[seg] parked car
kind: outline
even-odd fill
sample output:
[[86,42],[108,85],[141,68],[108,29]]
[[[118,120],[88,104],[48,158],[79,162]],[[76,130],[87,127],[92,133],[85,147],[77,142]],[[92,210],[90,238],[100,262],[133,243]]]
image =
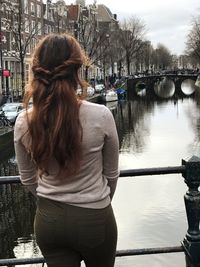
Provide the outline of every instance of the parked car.
[[19,103],[6,103],[1,107],[1,111],[2,109],[6,117],[10,122],[14,124],[18,115],[23,109],[23,104],[18,102]]

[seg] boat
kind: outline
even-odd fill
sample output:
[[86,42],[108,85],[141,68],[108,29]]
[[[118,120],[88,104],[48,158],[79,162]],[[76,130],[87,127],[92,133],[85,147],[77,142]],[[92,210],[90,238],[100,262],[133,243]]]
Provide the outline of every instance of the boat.
[[118,106],[118,101],[109,101],[111,102],[106,102],[105,104],[111,111],[115,110]]
[[109,89],[111,90],[107,90],[102,93],[102,100],[105,102],[117,101],[118,100],[118,96],[117,92],[113,91],[115,90]]
[[116,92],[118,96],[118,100],[124,100],[126,97],[126,90],[121,87],[120,87],[116,89]]

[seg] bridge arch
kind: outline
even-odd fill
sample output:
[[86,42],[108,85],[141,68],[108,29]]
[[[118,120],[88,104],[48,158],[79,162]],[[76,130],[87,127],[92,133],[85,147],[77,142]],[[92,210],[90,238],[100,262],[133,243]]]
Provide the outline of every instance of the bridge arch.
[[[155,94],[154,89],[155,84],[163,79],[167,78],[173,82],[175,86],[175,90],[174,94],[176,95],[183,96],[187,96],[190,94],[185,94],[183,89],[182,91],[183,82],[191,80],[195,82],[197,79],[198,74],[166,74],[162,75],[158,74],[159,75],[151,75],[139,77],[133,77],[128,79],[127,81],[127,85],[128,95],[131,96],[138,95],[138,85],[140,84],[142,85],[141,89],[143,90],[146,86],[146,94]],[[194,90],[192,93],[192,90],[190,95],[194,93]]]

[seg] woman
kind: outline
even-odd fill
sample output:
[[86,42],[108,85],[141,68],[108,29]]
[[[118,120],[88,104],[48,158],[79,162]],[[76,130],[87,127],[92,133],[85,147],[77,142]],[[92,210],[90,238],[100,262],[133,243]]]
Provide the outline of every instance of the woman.
[[[110,267],[114,266],[117,237],[117,228],[111,205],[111,201],[115,191],[118,175],[118,152],[119,148],[116,128],[112,114],[105,106],[91,103],[77,98],[76,93],[77,87],[85,88],[85,83],[79,79],[79,71],[85,60],[84,54],[79,44],[72,36],[65,34],[53,34],[45,37],[37,46],[32,60],[32,72],[30,76],[31,81],[26,90],[25,100],[26,112],[22,112],[18,117],[15,125],[14,138],[16,155],[22,184],[37,197],[37,208],[34,225],[36,240],[49,267],[78,267],[83,259],[87,267]],[[28,110],[29,100],[32,100],[33,107]]]

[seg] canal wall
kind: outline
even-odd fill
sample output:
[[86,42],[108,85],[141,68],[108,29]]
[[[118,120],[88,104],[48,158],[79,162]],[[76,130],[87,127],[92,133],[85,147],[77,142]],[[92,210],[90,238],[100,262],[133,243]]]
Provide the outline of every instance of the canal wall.
[[[0,254],[0,258],[15,258],[16,256],[14,252],[14,249],[18,242],[28,242],[32,239],[31,235],[33,232],[33,223],[35,212],[35,203],[30,193],[26,192],[21,185],[1,185],[0,196],[1,200],[0,211],[0,226],[1,224],[0,233],[0,248],[1,246]],[[18,240],[19,237],[27,237],[23,240]]]
[[11,128],[7,129],[8,128],[4,129],[1,129],[0,132],[0,161],[6,158],[6,155],[8,155],[14,150],[13,135],[13,129]]

